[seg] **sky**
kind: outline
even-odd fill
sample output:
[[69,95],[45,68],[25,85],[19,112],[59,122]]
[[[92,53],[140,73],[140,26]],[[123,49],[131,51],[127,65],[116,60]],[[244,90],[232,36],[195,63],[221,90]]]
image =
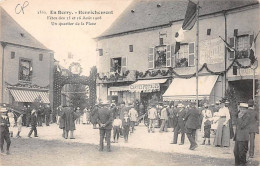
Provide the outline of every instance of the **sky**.
[[[55,59],[58,60],[61,65],[67,69],[72,62],[79,62],[83,69],[82,75],[89,75],[90,68],[96,64],[96,59],[97,55],[96,48],[96,41],[93,39],[103,33],[117,18],[132,1],[133,0],[0,0],[0,4],[7,12],[11,16],[26,30],[49,49],[53,50]],[[91,16],[87,14],[81,15],[76,15],[74,11],[113,11],[113,14],[99,15],[90,15],[96,17],[97,16],[96,25],[91,25],[55,26],[51,25],[51,22],[56,20],[48,20],[47,17],[50,16],[57,17],[62,16],[66,17]],[[69,11],[73,11],[74,15],[62,14],[50,14],[51,11],[63,11],[61,12]],[[73,59],[68,59],[68,54],[70,51],[73,55]],[[22,12],[20,7],[24,7]],[[90,20],[84,20],[85,23]],[[69,22],[65,20],[61,22]],[[102,19],[97,18],[101,16]]]

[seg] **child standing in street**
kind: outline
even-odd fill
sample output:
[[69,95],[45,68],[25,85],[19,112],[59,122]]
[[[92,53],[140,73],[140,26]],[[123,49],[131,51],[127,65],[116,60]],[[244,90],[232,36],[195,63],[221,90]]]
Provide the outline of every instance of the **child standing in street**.
[[130,125],[130,120],[127,113],[126,115],[125,113],[124,118],[122,122],[123,129],[123,133],[125,142],[128,142],[128,138]]
[[112,125],[113,127],[113,136],[114,140],[113,143],[118,143],[120,129],[122,126],[122,122],[120,118],[119,120],[119,115],[117,115],[115,120],[114,120]]
[[20,138],[21,136],[20,135],[22,127],[22,122],[23,114],[22,114],[18,117],[17,122],[18,131],[16,137],[16,138]]

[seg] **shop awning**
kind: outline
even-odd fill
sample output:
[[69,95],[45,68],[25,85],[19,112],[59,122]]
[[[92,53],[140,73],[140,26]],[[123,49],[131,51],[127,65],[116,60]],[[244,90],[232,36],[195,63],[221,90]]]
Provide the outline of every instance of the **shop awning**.
[[166,79],[153,79],[149,80],[140,80],[129,86],[130,87],[130,91],[133,92],[140,92],[142,91],[147,93],[156,91],[160,91],[160,84],[163,83],[164,83],[168,80]]
[[16,102],[34,102],[38,100],[38,101],[40,100],[44,103],[50,103],[49,98],[48,99],[49,95],[47,92],[40,91],[24,90],[10,89],[10,91]]
[[129,86],[112,86],[114,87],[109,87],[108,90],[109,93],[110,91],[113,92],[125,91],[129,91]]
[[[186,79],[176,78],[174,79],[169,87],[163,95],[163,100],[166,101],[185,100],[196,100],[196,77],[192,77],[194,78]],[[218,76],[216,75],[212,75],[208,76],[199,76],[198,83],[198,96],[199,100],[201,100],[205,98],[209,98],[211,92],[218,78]]]

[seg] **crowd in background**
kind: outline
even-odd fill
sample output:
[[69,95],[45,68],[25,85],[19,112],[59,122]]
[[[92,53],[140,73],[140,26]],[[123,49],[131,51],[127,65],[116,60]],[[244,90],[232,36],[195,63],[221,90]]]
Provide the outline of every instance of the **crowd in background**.
[[[234,153],[236,161],[236,165],[246,165],[246,155],[249,147],[249,157],[254,158],[255,134],[259,132],[258,126],[259,120],[259,113],[254,109],[254,100],[249,100],[248,103],[240,103],[238,106],[238,112],[236,112],[237,123],[235,127],[236,131],[234,134],[231,114],[228,101],[224,99],[219,102],[210,105],[206,103],[201,107],[197,108],[195,102],[178,102],[178,104],[171,103],[152,103],[145,106],[137,101],[127,106],[124,101],[117,106],[114,101],[107,103],[100,102],[91,108],[86,108],[82,110],[78,107],[74,108],[71,106],[59,106],[57,109],[57,115],[56,117],[59,128],[63,130],[62,135],[65,139],[76,139],[73,134],[77,124],[92,124],[94,129],[99,129],[100,133],[100,151],[103,151],[104,145],[104,139],[107,143],[107,151],[111,151],[110,139],[113,139],[112,143],[117,143],[122,136],[126,144],[128,141],[129,133],[134,133],[136,125],[142,122],[146,124],[148,133],[155,133],[154,127],[158,127],[160,133],[169,132],[169,128],[173,128],[172,144],[177,144],[179,134],[180,136],[179,146],[185,144],[185,135],[187,135],[190,145],[190,150],[195,150],[198,146],[198,141],[202,145],[211,145],[211,139],[214,134],[214,140],[213,145],[217,147],[230,147],[230,139],[234,138],[235,142]],[[42,126],[44,122],[47,127],[52,122],[53,116],[50,105],[34,107],[25,106],[23,111],[27,113],[18,115],[10,109],[1,108],[1,154],[3,150],[4,139],[7,143],[7,154],[9,153],[9,149],[11,142],[9,137],[13,137],[13,127],[18,126],[18,131],[15,138],[20,138],[22,126],[31,127],[28,136],[29,138],[34,131],[34,137],[38,137],[37,126]],[[203,132],[203,138],[198,138],[198,131]]]

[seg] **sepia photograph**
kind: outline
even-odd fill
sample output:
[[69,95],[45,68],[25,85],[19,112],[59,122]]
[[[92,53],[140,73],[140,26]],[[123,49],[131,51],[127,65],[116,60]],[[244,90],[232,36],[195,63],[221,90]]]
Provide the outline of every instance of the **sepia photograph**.
[[258,67],[260,50],[260,15],[259,0],[54,0],[0,0],[0,147],[0,167],[21,166],[135,166],[168,166],[259,166],[260,158],[259,114],[260,102],[260,68]]

